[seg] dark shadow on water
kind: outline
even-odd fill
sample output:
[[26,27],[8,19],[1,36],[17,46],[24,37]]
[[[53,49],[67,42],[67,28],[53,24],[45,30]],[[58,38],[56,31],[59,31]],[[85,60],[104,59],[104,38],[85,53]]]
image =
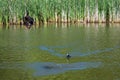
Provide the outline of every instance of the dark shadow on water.
[[33,74],[33,76],[44,76],[56,74],[63,73],[70,70],[81,70],[93,68],[97,68],[103,64],[100,62],[80,62],[68,64],[59,64],[51,62],[43,62],[39,63],[41,62],[37,62],[35,63],[30,63],[26,64],[26,67],[29,69],[34,71]]
[[[91,55],[105,52],[109,52],[115,49],[119,49],[120,47],[120,46],[114,46],[114,47],[102,49],[88,52],[83,52],[85,53],[81,52],[78,52],[72,51],[68,53],[73,57],[78,57],[87,56]],[[50,48],[46,46],[40,46],[39,48],[42,50],[47,51],[52,55],[59,57],[65,57],[65,55],[55,51],[53,47],[51,48]],[[62,48],[62,46],[60,47],[55,47],[58,48]],[[64,47],[63,46],[63,48],[64,48]]]

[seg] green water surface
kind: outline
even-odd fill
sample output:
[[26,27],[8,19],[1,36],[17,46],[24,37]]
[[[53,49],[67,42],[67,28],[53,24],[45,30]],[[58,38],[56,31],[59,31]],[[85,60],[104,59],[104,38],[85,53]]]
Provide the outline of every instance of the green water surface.
[[[113,25],[93,24],[86,25],[84,24],[47,24],[49,25],[39,26],[33,26],[29,29],[25,28],[25,26],[0,26],[0,80],[120,80],[120,25],[112,24]],[[66,55],[68,52],[71,56],[70,60],[66,59]]]

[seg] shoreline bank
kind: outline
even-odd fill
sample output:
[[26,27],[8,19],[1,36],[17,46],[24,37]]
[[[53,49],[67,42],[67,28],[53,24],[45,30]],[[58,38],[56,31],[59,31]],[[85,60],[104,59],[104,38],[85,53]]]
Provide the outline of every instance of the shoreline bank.
[[[120,21],[108,21],[110,22],[102,21],[56,21],[58,22],[54,21],[50,21],[41,23],[37,22],[34,22],[33,26],[34,25],[38,25],[51,24],[120,24]],[[0,25],[23,25],[23,22],[18,22],[16,23],[5,23],[7,24],[0,23]]]

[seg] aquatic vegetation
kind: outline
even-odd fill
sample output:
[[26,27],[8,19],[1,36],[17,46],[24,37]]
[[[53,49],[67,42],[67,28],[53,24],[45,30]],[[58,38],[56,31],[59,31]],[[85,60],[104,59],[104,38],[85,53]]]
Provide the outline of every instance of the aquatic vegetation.
[[58,22],[119,22],[120,10],[120,1],[118,0],[73,0],[75,1],[71,0],[29,0],[23,1],[25,0],[0,0],[0,22],[4,24],[8,24],[6,23],[13,24],[18,24],[22,23],[22,19],[26,12],[27,11],[29,11],[30,15],[31,16],[35,19],[35,23],[38,24],[40,24],[46,22],[53,22],[51,21]]

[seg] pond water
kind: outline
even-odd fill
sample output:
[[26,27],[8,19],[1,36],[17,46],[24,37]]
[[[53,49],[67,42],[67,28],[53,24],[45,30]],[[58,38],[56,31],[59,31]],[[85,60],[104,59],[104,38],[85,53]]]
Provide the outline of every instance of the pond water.
[[[120,25],[118,24],[112,24],[108,25],[102,24],[47,24],[49,25],[39,26],[33,26],[29,29],[28,29],[24,26],[1,26],[0,29],[0,79],[3,80],[120,80]],[[71,56],[70,59],[67,59],[66,56],[67,53]]]

